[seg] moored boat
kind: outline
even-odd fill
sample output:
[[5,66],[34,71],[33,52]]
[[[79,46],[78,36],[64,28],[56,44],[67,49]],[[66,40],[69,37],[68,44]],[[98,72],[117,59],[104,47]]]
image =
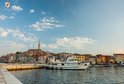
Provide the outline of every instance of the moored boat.
[[86,62],[80,62],[76,59],[75,59],[72,57],[68,57],[66,61],[64,62],[51,62],[47,64],[46,65],[46,69],[53,69],[66,70],[82,70],[87,69],[90,65],[90,63]]

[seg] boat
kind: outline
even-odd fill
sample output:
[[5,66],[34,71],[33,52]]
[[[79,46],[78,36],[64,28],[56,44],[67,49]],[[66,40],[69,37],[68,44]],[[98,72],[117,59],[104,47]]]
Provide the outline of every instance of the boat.
[[117,62],[117,65],[120,67],[124,67],[124,62]]
[[56,61],[58,62],[51,62],[47,64],[46,63],[46,67],[45,65],[46,69],[50,69],[63,70],[83,70],[87,69],[90,65],[90,63],[86,62],[80,62],[76,59],[75,59],[72,57],[68,57],[66,61],[64,62]]

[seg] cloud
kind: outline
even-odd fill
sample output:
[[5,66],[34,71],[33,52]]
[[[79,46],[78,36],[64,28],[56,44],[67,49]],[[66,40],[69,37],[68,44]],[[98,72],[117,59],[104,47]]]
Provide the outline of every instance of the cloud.
[[24,9],[19,6],[13,5],[12,8],[12,10],[18,12],[23,10]]
[[15,17],[14,16],[10,16],[9,19],[14,19]]
[[43,11],[42,10],[41,14],[44,15],[47,13]]
[[[36,47],[37,49],[36,45],[37,47],[38,41],[38,37],[35,36],[35,35],[25,32],[21,31],[17,29],[8,28],[4,28],[0,27],[0,39],[2,39],[0,42],[0,51],[1,51],[0,55],[12,52],[21,51],[27,50],[27,49],[31,48],[35,48]],[[41,48],[45,48],[47,46],[41,42]]]
[[63,27],[62,23],[61,25],[59,21],[55,20],[55,18],[54,17],[48,18],[49,17],[45,17],[39,21],[37,21],[33,24],[28,26],[38,31],[42,31],[48,29],[58,28]]
[[42,43],[40,43],[41,48],[46,48],[46,44]]
[[7,32],[13,36],[13,37],[23,41],[24,42],[33,42],[37,41],[37,37],[28,33],[25,33],[19,30],[15,29],[7,29]]
[[0,20],[4,20],[8,17],[7,16],[3,15],[0,15]]
[[12,16],[0,15],[0,21],[8,19],[14,19],[16,17]]
[[[40,48],[43,49],[47,48],[47,45],[44,43],[40,42]],[[35,44],[31,46],[34,48],[38,48],[38,41],[34,43]]]
[[4,41],[5,46],[7,46],[11,48],[15,48],[15,51],[20,50],[26,47],[26,45],[22,43],[17,42],[19,43],[12,41],[5,41],[7,42]]
[[2,28],[0,28],[0,36],[2,37],[6,37],[8,34],[8,32]]
[[30,13],[34,13],[35,12],[34,9],[32,9],[28,12]]
[[5,29],[5,28],[0,27],[0,35],[1,37],[5,37],[10,36],[21,41],[26,42],[31,42],[29,43],[37,41],[38,39],[36,36],[25,32],[25,33],[19,30],[10,28]]
[[86,37],[82,37],[76,36],[78,37],[67,38],[69,37],[59,38],[57,39],[55,43],[47,45],[49,46],[47,47],[53,49],[62,48],[68,48],[79,49],[83,49],[84,47],[85,46],[89,44],[92,44],[96,41],[94,40]]
[[[1,40],[0,43],[0,51],[1,51],[0,55],[3,55],[9,53],[15,53],[15,52],[24,50],[26,47],[27,46],[23,43],[21,43],[13,41],[5,40]],[[3,46],[3,44],[4,44],[4,45]]]
[[120,49],[119,47],[119,49],[115,49],[114,52],[115,53],[124,54],[124,49]]
[[48,48],[53,49],[54,49],[58,48],[57,44],[50,44],[49,43]]

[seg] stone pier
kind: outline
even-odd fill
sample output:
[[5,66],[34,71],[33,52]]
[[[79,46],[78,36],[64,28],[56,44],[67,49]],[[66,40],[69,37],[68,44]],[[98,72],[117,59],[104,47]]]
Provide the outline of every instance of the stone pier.
[[44,65],[40,64],[0,64],[0,67],[4,68],[8,70],[20,70],[33,69],[39,69],[44,67]]
[[7,70],[3,68],[0,68],[0,84],[22,84],[18,79]]

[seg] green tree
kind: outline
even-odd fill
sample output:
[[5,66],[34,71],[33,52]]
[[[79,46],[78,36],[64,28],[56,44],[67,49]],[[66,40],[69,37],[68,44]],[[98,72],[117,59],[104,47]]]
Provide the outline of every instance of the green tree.
[[19,62],[19,57],[21,56],[21,52],[18,52],[17,50],[16,54],[16,58],[15,62]]

